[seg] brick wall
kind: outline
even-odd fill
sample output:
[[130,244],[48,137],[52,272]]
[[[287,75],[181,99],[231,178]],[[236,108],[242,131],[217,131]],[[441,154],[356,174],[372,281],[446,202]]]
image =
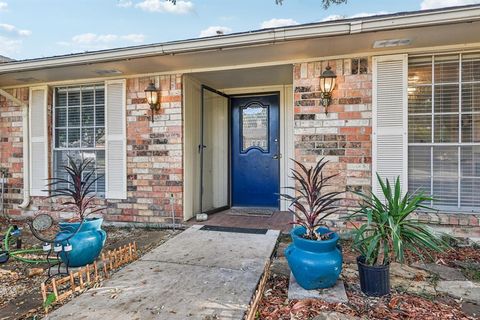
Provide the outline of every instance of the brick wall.
[[[346,228],[345,224],[339,218],[350,210],[354,209],[357,203],[356,196],[349,191],[358,191],[367,192],[371,191],[372,167],[372,143],[371,139],[372,127],[372,88],[371,59],[369,59],[369,69],[367,74],[354,75],[350,73],[350,59],[295,64],[293,77],[295,118],[294,130],[295,154],[296,159],[307,165],[314,165],[320,158],[324,157],[331,162],[326,167],[327,174],[338,174],[333,183],[336,190],[345,192],[341,201],[342,209],[341,213],[330,217],[329,225],[334,228]],[[420,213],[412,216],[413,219],[428,223],[433,227],[460,237],[467,237],[480,239],[480,215],[449,213]],[[333,93],[332,104],[328,107],[329,112],[326,116],[320,102],[319,77],[328,63],[337,76],[337,86]]]
[[128,185],[127,190],[128,200],[110,204],[107,217],[110,220],[128,222],[161,223],[171,223],[171,214],[170,195],[173,194],[175,215],[179,220],[182,216],[183,193],[182,112],[182,86],[181,75],[158,76],[155,80],[160,84],[161,92],[161,104],[160,111],[156,114],[154,124],[150,120],[150,107],[146,102],[144,90],[152,78],[144,78],[128,79],[127,84],[127,161]]
[[[330,162],[326,167],[327,174],[338,174],[333,183],[337,191],[369,191],[371,187],[371,120],[372,84],[371,73],[359,75],[351,75],[349,71],[349,60],[335,60],[331,61],[295,64],[294,69],[294,97],[295,119],[294,129],[295,153],[296,160],[308,165],[314,165],[320,158],[324,158]],[[320,101],[319,77],[328,63],[337,76],[337,87],[333,93],[332,102],[328,109],[328,114],[325,114],[325,110]],[[343,194],[342,206],[344,206],[343,212],[356,203],[351,193],[347,192]],[[338,220],[338,215],[332,216],[332,220]]]
[[[22,107],[0,96],[0,167],[7,169],[7,182],[5,186],[5,193],[4,208],[12,215],[17,216],[21,214],[21,210],[17,206],[23,201],[23,132]],[[20,100],[28,104],[28,88],[20,88],[22,89],[8,90],[8,92]]]
[[[128,199],[120,201],[98,201],[108,207],[105,218],[110,221],[153,223],[169,223],[171,219],[170,195],[174,194],[174,210],[178,221],[182,219],[183,187],[182,84],[181,75],[170,75],[153,78],[134,78],[127,81],[127,150]],[[295,118],[294,131],[296,159],[311,166],[322,156],[330,161],[327,169],[328,173],[337,174],[335,188],[346,192],[342,199],[343,212],[355,207],[357,201],[350,191],[369,191],[371,187],[371,140],[372,74],[350,75],[350,60],[333,60],[328,62],[337,75],[337,85],[327,116],[320,104],[319,77],[327,65],[327,61],[295,64],[293,77]],[[62,218],[69,217],[69,213],[60,213],[60,208],[54,201],[34,197],[29,211],[23,211],[17,208],[23,199],[22,111],[20,107],[0,96],[0,166],[8,169],[5,207],[10,215],[32,215],[41,210],[55,212]],[[480,238],[480,216],[451,213],[432,213],[428,214],[418,214],[416,218],[458,236]],[[149,118],[150,112],[144,96],[144,89],[152,79],[156,80],[161,88],[161,109],[155,117],[155,122],[151,123]],[[8,91],[23,101],[28,102],[28,88]],[[345,227],[337,215],[332,217],[329,225],[339,228]]]
[[[96,203],[107,207],[105,219],[110,221],[127,222],[136,222],[156,224],[171,223],[172,207],[169,196],[174,196],[173,209],[178,222],[182,220],[183,187],[182,120],[182,86],[181,75],[166,75],[168,76],[127,79],[127,182],[127,200],[100,200]],[[17,206],[23,201],[23,188],[22,109],[0,97],[0,166],[8,168],[7,190],[5,207],[9,215],[31,216],[41,211],[47,211],[60,218],[70,218],[72,213],[60,211],[62,207],[58,205],[58,201],[34,196],[28,211],[21,211]],[[145,98],[144,90],[152,79],[161,87],[161,105],[153,124],[150,120],[150,109]],[[24,101],[28,101],[28,88],[11,92]],[[49,122],[49,138],[51,146],[51,116]],[[51,111],[51,97],[48,106]]]

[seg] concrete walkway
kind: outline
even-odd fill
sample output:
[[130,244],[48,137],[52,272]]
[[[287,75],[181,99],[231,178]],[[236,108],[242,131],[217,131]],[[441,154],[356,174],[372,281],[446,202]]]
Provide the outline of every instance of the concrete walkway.
[[270,230],[265,234],[238,233],[200,230],[201,226],[195,225],[145,255],[137,261],[125,267],[103,283],[102,288],[91,289],[50,314],[46,319],[113,319],[118,320],[141,319],[242,319],[247,309],[259,281],[275,247],[279,232]]

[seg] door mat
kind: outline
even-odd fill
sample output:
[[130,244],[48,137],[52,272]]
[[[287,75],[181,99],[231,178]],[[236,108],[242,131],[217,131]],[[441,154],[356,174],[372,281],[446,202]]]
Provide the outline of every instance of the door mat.
[[209,231],[227,232],[236,233],[258,234],[266,234],[268,230],[268,229],[245,228],[233,227],[213,226],[207,225],[206,224],[198,230]]
[[230,208],[226,213],[227,215],[246,216],[251,216],[268,217],[272,216],[276,210],[277,209],[263,208]]

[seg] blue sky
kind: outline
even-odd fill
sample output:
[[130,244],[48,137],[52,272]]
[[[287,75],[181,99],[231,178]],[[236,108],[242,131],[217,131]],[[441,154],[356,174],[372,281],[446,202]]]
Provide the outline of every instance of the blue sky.
[[17,59],[33,58],[110,48],[192,38],[214,34],[219,29],[225,33],[245,31],[267,27],[322,21],[326,19],[383,13],[390,13],[476,3],[480,3],[480,0],[348,0],[347,4],[333,6],[327,10],[322,9],[320,0],[284,0],[283,6],[275,5],[275,0],[187,0],[177,1],[177,6],[173,6],[163,0],[0,0],[0,54]]

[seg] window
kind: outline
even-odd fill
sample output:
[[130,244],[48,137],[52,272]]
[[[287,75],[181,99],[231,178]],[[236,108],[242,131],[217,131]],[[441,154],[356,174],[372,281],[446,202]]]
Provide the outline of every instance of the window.
[[[53,166],[54,176],[57,177],[67,178],[63,168],[68,162],[67,155],[79,161],[82,157],[95,159],[91,164],[95,169],[98,176],[104,176],[105,168],[105,94],[104,84],[100,85],[93,85],[65,87],[56,88],[55,93],[54,120],[54,133]],[[96,182],[95,191],[101,194],[105,192],[105,179],[102,177]]]
[[268,152],[268,107],[257,103],[252,103],[247,106],[242,108],[241,120],[242,122],[242,152],[246,152],[251,148],[257,148],[265,152]]
[[355,59],[351,59],[351,73],[352,75],[361,74],[367,74],[368,72],[368,58],[353,58]]
[[461,55],[447,55],[410,58],[409,63],[408,86],[408,135],[409,145],[408,168],[409,191],[423,190],[435,198],[432,204],[439,209],[469,211],[480,209],[480,143],[480,54],[463,54]]

